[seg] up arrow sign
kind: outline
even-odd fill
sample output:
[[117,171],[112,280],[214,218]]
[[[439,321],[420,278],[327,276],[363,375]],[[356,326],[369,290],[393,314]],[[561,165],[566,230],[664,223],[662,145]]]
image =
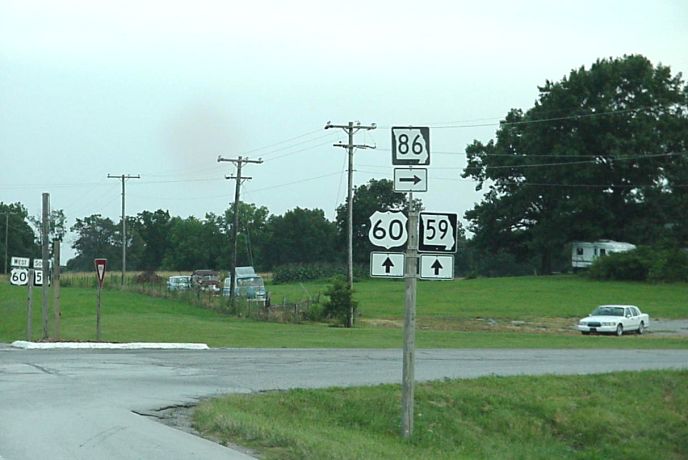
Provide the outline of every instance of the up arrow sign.
[[371,270],[370,273],[372,277],[400,278],[404,277],[405,253],[374,252],[371,252],[370,263]]
[[441,280],[451,280],[454,276],[454,255],[432,254],[420,254],[420,279]]

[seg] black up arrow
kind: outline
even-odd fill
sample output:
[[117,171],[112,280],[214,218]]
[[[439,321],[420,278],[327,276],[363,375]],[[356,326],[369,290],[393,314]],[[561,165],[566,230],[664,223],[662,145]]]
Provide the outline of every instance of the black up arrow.
[[421,178],[416,175],[412,176],[414,177],[403,177],[398,180],[401,182],[413,182],[414,185],[421,181]]
[[385,273],[389,274],[391,269],[394,265],[390,258],[388,256],[385,261],[384,261],[382,265],[385,267]]
[[435,270],[434,271],[435,276],[438,276],[440,271],[443,267],[439,261],[439,259],[436,259],[434,263],[431,266],[431,268]]

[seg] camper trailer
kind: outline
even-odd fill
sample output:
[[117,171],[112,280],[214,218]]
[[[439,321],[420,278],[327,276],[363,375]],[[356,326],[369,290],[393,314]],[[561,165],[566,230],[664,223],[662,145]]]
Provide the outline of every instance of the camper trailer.
[[601,240],[594,242],[572,242],[572,265],[573,269],[587,268],[591,266],[594,260],[599,257],[614,253],[624,252],[632,250],[636,248],[634,244],[623,242],[618,242],[610,240]]

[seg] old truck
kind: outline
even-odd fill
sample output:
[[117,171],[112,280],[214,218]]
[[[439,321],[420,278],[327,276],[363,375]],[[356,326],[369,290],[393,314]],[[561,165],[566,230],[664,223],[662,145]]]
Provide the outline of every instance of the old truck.
[[[235,296],[245,298],[251,301],[255,301],[265,305],[269,297],[265,287],[264,282],[261,276],[257,274],[252,266],[236,267]],[[224,281],[222,292],[224,296],[230,296],[231,277],[227,277]]]

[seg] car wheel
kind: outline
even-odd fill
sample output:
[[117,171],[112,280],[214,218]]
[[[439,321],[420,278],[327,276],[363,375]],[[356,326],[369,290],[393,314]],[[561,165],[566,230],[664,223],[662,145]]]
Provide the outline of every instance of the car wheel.
[[644,322],[641,322],[640,324],[637,332],[641,335],[644,334],[645,330],[645,327]]
[[623,334],[623,326],[622,324],[618,324],[616,330],[616,335],[618,336],[622,336]]

